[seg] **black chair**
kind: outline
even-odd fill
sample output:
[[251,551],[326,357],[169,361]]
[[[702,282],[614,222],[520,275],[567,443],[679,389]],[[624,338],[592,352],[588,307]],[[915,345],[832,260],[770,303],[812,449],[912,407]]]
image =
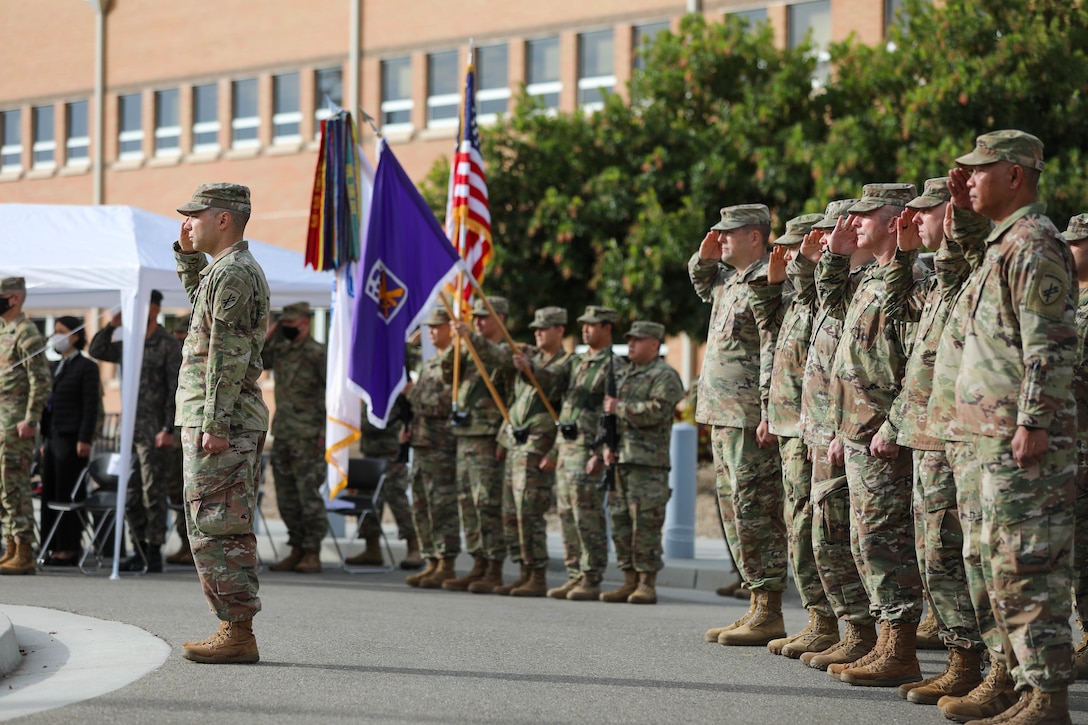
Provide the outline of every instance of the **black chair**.
[[[103,551],[109,547],[116,523],[119,477],[110,470],[113,466],[116,453],[102,453],[92,457],[80,475],[67,502],[46,502],[47,507],[59,513],[42,545],[38,561],[39,568],[44,565],[49,552],[49,546],[62,517],[67,513],[73,513],[79,517],[84,534],[89,540],[78,563],[80,571],[85,574],[94,574],[101,568],[108,557]],[[145,554],[136,543],[136,551],[143,563],[143,569],[136,574],[146,573],[147,563]],[[130,487],[128,493],[128,501],[140,493]],[[87,559],[94,558],[94,568],[90,570]]]
[[352,546],[358,539],[363,524],[368,517],[373,517],[380,527],[382,508],[381,494],[384,483],[387,460],[372,458],[349,458],[347,487],[328,506],[329,513],[357,517],[357,521],[345,548],[341,549],[334,532],[330,529],[337,552],[340,557],[342,570],[347,573],[382,573],[392,571],[396,565],[389,542],[382,529],[381,537],[390,560],[390,566],[378,566],[352,567],[347,562]]

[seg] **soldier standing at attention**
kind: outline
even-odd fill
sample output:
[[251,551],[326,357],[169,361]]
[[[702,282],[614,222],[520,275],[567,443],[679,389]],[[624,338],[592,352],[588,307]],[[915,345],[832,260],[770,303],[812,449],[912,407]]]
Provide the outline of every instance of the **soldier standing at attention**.
[[519,597],[542,597],[547,593],[546,572],[548,561],[546,515],[551,506],[556,462],[553,449],[557,433],[555,423],[526,374],[531,371],[554,408],[561,407],[561,397],[569,381],[570,355],[561,347],[567,321],[567,309],[551,306],[538,309],[529,327],[533,329],[537,347],[535,352],[518,351],[513,356],[513,363],[518,370],[510,412],[511,423],[502,427],[498,442],[507,450],[506,473],[510,482],[516,535],[510,546],[518,550],[522,573],[514,582],[497,588],[494,592]]
[[325,435],[326,349],[311,336],[311,307],[305,301],[285,306],[278,321],[269,327],[262,355],[264,369],[274,371],[276,411],[271,431],[274,440],[270,459],[274,476],[278,509],[288,531],[288,541],[291,551],[284,559],[269,566],[269,571],[293,571],[301,573],[316,573],[322,571],[320,557],[321,543],[328,529],[326,509],[320,489],[326,478]]
[[582,323],[582,339],[589,349],[571,362],[570,382],[564,395],[559,417],[559,435],[556,441],[556,500],[564,544],[564,557],[569,581],[547,591],[547,597],[577,601],[597,601],[600,595],[600,582],[608,561],[608,546],[606,528],[605,494],[598,488],[604,467],[602,458],[597,451],[597,435],[610,365],[617,376],[625,363],[612,355],[613,332],[618,316],[615,309],[590,304],[576,321]]
[[[143,495],[129,506],[128,514],[132,539],[145,553],[148,572],[161,572],[163,568],[162,547],[166,538],[168,489],[174,444],[175,402],[181,358],[181,344],[157,322],[163,296],[158,290],[152,290],[146,330],[135,422],[133,451]],[[92,339],[88,351],[92,357],[106,362],[121,363],[124,342],[112,340],[113,332],[122,326],[121,315],[118,311]],[[120,564],[120,571],[142,571],[143,562],[137,553]]]
[[604,397],[604,412],[617,415],[618,449],[605,449],[605,464],[618,466],[614,491],[610,492],[608,504],[618,565],[626,580],[618,589],[600,594],[601,601],[656,604],[656,573],[663,568],[661,536],[667,503],[671,495],[668,482],[670,443],[675,407],[685,394],[678,373],[658,356],[665,332],[663,324],[647,321],[634,321],[627,335],[629,363],[617,378],[617,397]]
[[974,284],[969,284],[963,295],[963,362],[957,374],[955,428],[965,434],[981,466],[973,470],[980,478],[982,570],[999,629],[1011,645],[1009,662],[1020,700],[999,717],[1002,723],[1069,722],[1068,687],[1073,680],[1073,651],[1070,628],[1076,473],[1076,404],[1072,396],[1077,340],[1075,321],[1077,299],[1073,255],[1038,200],[1038,183],[1043,166],[1043,144],[1038,138],[1018,130],[991,132],[978,137],[974,151],[955,160],[971,172],[967,184],[972,211],[994,222]]
[[186,218],[174,249],[180,277],[193,306],[189,333],[185,342],[177,396],[177,425],[181,426],[184,458],[184,498],[190,544],[205,597],[221,623],[218,631],[202,641],[183,643],[183,657],[202,664],[257,663],[259,655],[251,624],[259,609],[256,541],[253,529],[260,456],[268,426],[268,412],[257,381],[263,370],[261,355],[268,326],[269,288],[263,271],[252,255],[243,236],[251,211],[249,188],[229,182],[199,185],[190,202],[177,209]]
[[[803,244],[808,243],[807,251],[810,255],[819,253],[819,234],[810,235],[813,225],[824,220],[824,214],[804,214],[787,221],[785,234],[775,239],[765,282],[753,282],[750,286],[754,312],[761,327],[766,325],[777,337],[767,408],[769,432],[777,437],[782,464],[782,483],[784,491],[793,575],[802,599],[802,605],[809,613],[808,625],[797,634],[768,642],[769,652],[797,658],[804,652],[821,652],[839,641],[837,620],[822,586],[813,552],[812,509],[810,498],[812,482],[812,465],[809,448],[801,436],[800,419],[804,373],[818,304],[814,279],[815,263],[801,253]],[[788,274],[789,292],[782,292]]]
[[52,378],[43,352],[46,344],[36,326],[22,312],[26,297],[25,280],[19,276],[0,279],[0,523],[4,536],[4,553],[0,560],[0,574],[35,574],[34,529],[34,514],[29,477],[38,422],[46,406],[52,387]]
[[784,520],[780,460],[776,442],[768,430],[766,405],[774,354],[775,332],[758,326],[752,307],[749,283],[766,279],[767,244],[770,231],[769,209],[760,203],[723,207],[720,221],[708,232],[689,262],[689,274],[698,297],[713,305],[704,361],[698,384],[697,422],[711,425],[717,489],[722,519],[729,549],[752,595],[749,611],[732,625],[707,630],[705,640],[726,645],[763,645],[786,634],[781,612],[781,601],[787,577],[787,534]]

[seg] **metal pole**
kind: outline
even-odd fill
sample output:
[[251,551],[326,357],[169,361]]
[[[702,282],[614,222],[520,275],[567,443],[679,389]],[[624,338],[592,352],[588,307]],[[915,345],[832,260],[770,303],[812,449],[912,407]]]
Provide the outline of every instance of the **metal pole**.
[[361,26],[362,0],[350,0],[349,59],[348,87],[347,100],[344,107],[350,109],[355,109],[361,106],[359,95],[360,85]]
[[664,526],[664,555],[669,558],[691,559],[695,558],[695,531],[697,444],[698,436],[696,427],[686,423],[673,424],[670,446],[671,469],[669,475],[669,483],[672,493],[667,505]]
[[109,10],[110,0],[88,0],[95,9],[96,15],[95,85],[94,94],[94,153],[92,159],[93,193],[93,204],[100,205],[104,203],[104,131],[105,115],[104,100],[105,90],[106,16]]

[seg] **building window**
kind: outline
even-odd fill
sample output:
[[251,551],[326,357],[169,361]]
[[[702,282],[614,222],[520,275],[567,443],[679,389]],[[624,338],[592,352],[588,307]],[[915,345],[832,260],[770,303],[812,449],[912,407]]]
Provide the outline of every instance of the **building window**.
[[831,40],[831,0],[818,0],[820,1],[796,4],[788,6],[788,39],[790,48],[795,48],[803,43],[811,30],[811,43],[817,62],[812,82],[814,87],[819,87],[826,82],[830,74],[830,54],[828,50]]
[[220,127],[218,116],[218,88],[216,84],[198,85],[193,88],[193,153],[213,153],[218,151],[220,147],[218,138]]
[[666,21],[634,26],[632,30],[632,66],[634,70],[644,70],[647,66],[643,56],[644,49],[661,33],[670,31],[670,24]]
[[118,102],[119,134],[119,160],[129,160],[140,159],[144,156],[142,147],[144,135],[142,127],[142,98],[140,94],[119,95]]
[[559,37],[550,37],[528,41],[526,45],[527,89],[528,94],[541,100],[545,109],[558,109],[560,93],[562,89],[560,78]]
[[766,8],[759,8],[750,10],[728,13],[727,15],[734,18],[747,21],[749,30],[754,30],[759,24],[768,22],[767,12]]
[[443,127],[456,126],[458,122],[460,101],[458,55],[457,50],[439,53],[429,54],[427,68],[428,76],[427,127]]
[[411,58],[406,57],[384,60],[381,64],[381,121],[383,130],[402,131],[411,129],[411,113],[413,106],[411,94]]
[[79,165],[85,165],[89,163],[89,113],[87,101],[79,101],[66,104],[66,162],[68,166]]
[[610,30],[580,34],[578,45],[578,104],[586,110],[597,110],[604,107],[604,93],[613,91],[616,81],[614,73],[614,33]]
[[299,91],[299,77],[298,72],[273,76],[273,143],[286,143],[297,142],[301,140],[300,130],[301,118]]
[[342,69],[338,67],[315,70],[315,119],[318,123],[315,130],[315,135],[320,136],[320,121],[331,117],[332,113],[329,107],[330,102],[338,107],[343,107],[342,88]]
[[903,4],[902,0],[885,0],[884,6],[884,26],[885,36],[892,26],[898,23],[905,26],[908,16],[903,9]]
[[155,138],[154,151],[156,156],[175,156],[180,154],[179,96],[179,91],[174,89],[155,92]]
[[498,114],[507,112],[510,93],[508,74],[508,47],[503,45],[481,47],[476,50],[476,93],[478,122],[493,121]]
[[19,172],[22,168],[21,109],[0,112],[0,152],[0,172]]
[[232,139],[232,148],[253,148],[259,146],[259,128],[260,122],[258,110],[258,88],[257,79],[253,78],[232,82],[232,119],[231,123]]
[[32,146],[32,168],[53,168],[55,164],[54,107],[50,106],[34,107],[32,114],[33,139]]

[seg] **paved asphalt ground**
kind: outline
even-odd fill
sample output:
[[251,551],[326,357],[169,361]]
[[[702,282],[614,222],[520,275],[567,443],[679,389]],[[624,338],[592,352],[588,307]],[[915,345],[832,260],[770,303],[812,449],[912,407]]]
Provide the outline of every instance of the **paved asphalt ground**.
[[[258,665],[218,666],[195,664],[180,658],[181,642],[205,637],[218,626],[202,598],[194,571],[173,567],[163,574],[113,580],[62,569],[0,580],[0,614],[8,617],[26,654],[21,665],[0,683],[0,718],[29,723],[478,723],[945,723],[935,708],[904,702],[890,689],[858,688],[832,681],[826,674],[758,648],[727,648],[703,642],[704,630],[741,617],[747,605],[688,584],[660,588],[657,606],[527,599],[412,589],[403,584],[404,573],[346,575],[334,567],[331,546],[325,551],[325,574],[261,573],[263,610],[254,624],[262,658]],[[691,582],[700,568],[720,573],[728,566],[721,559],[669,563],[669,582]],[[1073,691],[1074,722],[1088,724],[1088,685],[1078,684]],[[797,632],[807,617],[793,596],[787,601],[786,628]],[[923,652],[923,674],[943,669],[943,652]],[[552,570],[548,583],[560,584],[563,574]],[[701,542],[701,551],[722,542]]]

